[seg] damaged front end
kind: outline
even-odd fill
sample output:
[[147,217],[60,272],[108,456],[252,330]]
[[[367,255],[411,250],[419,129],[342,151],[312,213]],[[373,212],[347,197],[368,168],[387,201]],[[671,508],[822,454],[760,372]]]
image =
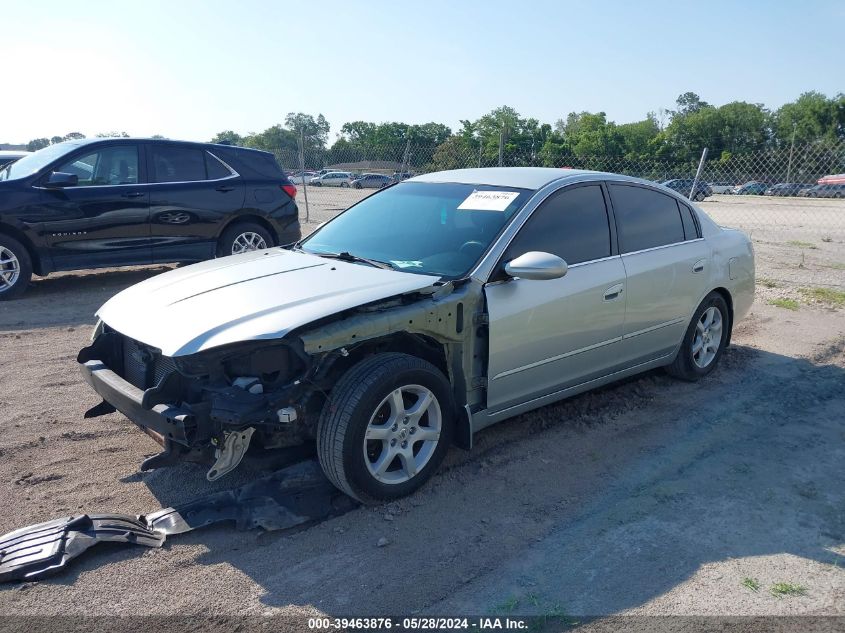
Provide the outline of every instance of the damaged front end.
[[86,417],[95,417],[119,410],[165,448],[163,452],[145,461],[141,470],[148,470],[182,461],[211,464],[206,478],[213,481],[237,467],[252,442],[257,442],[264,448],[277,448],[301,445],[314,436],[304,420],[302,405],[307,399],[308,391],[301,380],[311,370],[311,358],[303,352],[301,346],[284,340],[256,341],[222,347],[183,357],[166,357],[158,350],[125,336],[103,324],[96,329],[93,343],[79,352],[78,358],[84,378],[104,400],[86,413]]

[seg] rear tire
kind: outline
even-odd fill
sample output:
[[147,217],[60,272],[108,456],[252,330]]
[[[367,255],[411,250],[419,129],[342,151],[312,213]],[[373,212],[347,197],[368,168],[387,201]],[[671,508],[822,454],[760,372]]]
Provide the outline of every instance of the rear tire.
[[349,186],[349,184],[345,182],[342,182],[340,185],[341,188],[348,188]]
[[32,261],[26,248],[18,241],[4,234],[0,234],[0,301],[15,299],[22,295],[28,286],[32,276]]
[[717,365],[726,346],[732,325],[728,308],[723,296],[715,291],[708,294],[696,310],[686,332],[678,352],[673,362],[665,370],[674,377],[690,382],[699,380],[711,372]]
[[249,222],[240,222],[226,228],[218,241],[217,256],[220,257],[272,247],[275,242],[267,229],[257,223]]
[[350,369],[338,382],[324,405],[317,429],[317,450],[320,463],[327,477],[340,490],[366,504],[376,504],[406,496],[419,488],[433,475],[445,456],[451,443],[455,417],[450,385],[441,372],[427,361],[403,353],[380,353],[364,359]]
[[695,198],[694,198],[696,202],[701,202],[705,200],[706,196],[706,195],[701,192],[700,192],[696,194]]

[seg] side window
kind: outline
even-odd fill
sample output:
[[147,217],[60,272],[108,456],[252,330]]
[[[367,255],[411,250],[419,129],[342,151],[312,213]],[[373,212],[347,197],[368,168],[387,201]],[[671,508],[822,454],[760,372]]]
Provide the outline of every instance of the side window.
[[231,171],[217,158],[208,152],[205,153],[206,168],[209,180],[213,180],[226,178],[232,175]]
[[607,212],[601,187],[597,184],[564,189],[553,194],[537,208],[509,246],[503,260],[508,261],[530,251],[540,251],[552,253],[562,258],[570,265],[611,256],[611,239]]
[[684,241],[684,228],[676,201],[672,197],[643,187],[614,184],[609,184],[616,218],[621,253],[627,253]]
[[697,239],[699,236],[697,227],[692,215],[691,209],[683,203],[678,202],[678,204],[681,214],[685,238],[687,240]]
[[78,177],[78,186],[92,186],[134,184],[138,184],[138,146],[126,145],[107,147],[72,160],[55,169],[55,171],[73,174]]
[[162,183],[167,182],[184,182],[206,180],[205,162],[202,150],[196,149],[156,145],[151,145],[152,165],[152,182]]

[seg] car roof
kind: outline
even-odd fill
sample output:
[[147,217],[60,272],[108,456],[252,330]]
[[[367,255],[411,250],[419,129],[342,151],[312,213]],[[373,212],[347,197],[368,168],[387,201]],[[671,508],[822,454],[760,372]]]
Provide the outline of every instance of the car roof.
[[585,170],[533,167],[492,167],[482,168],[451,170],[430,173],[410,178],[406,182],[454,183],[512,187],[535,190],[541,188],[550,183],[561,180],[574,180],[586,175],[593,175],[602,174],[615,179],[624,179],[636,182],[645,182],[639,179],[624,177],[614,174]]
[[226,150],[245,151],[272,155],[272,153],[265,150],[244,147],[226,143],[219,143],[181,140],[175,139],[164,139],[144,137],[94,137],[90,138],[78,139],[64,141],[61,144],[72,146],[83,146],[98,143],[121,142],[138,142],[162,144],[185,145],[191,145],[210,149],[216,147]]

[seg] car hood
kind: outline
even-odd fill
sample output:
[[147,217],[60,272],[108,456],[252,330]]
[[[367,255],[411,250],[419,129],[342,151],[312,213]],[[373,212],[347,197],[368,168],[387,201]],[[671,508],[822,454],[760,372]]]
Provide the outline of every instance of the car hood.
[[107,325],[124,335],[159,349],[165,356],[182,356],[236,342],[278,338],[296,328],[330,315],[368,303],[431,286],[439,277],[388,270],[275,248],[212,260],[175,270],[150,278],[119,293],[101,307],[97,314]]

